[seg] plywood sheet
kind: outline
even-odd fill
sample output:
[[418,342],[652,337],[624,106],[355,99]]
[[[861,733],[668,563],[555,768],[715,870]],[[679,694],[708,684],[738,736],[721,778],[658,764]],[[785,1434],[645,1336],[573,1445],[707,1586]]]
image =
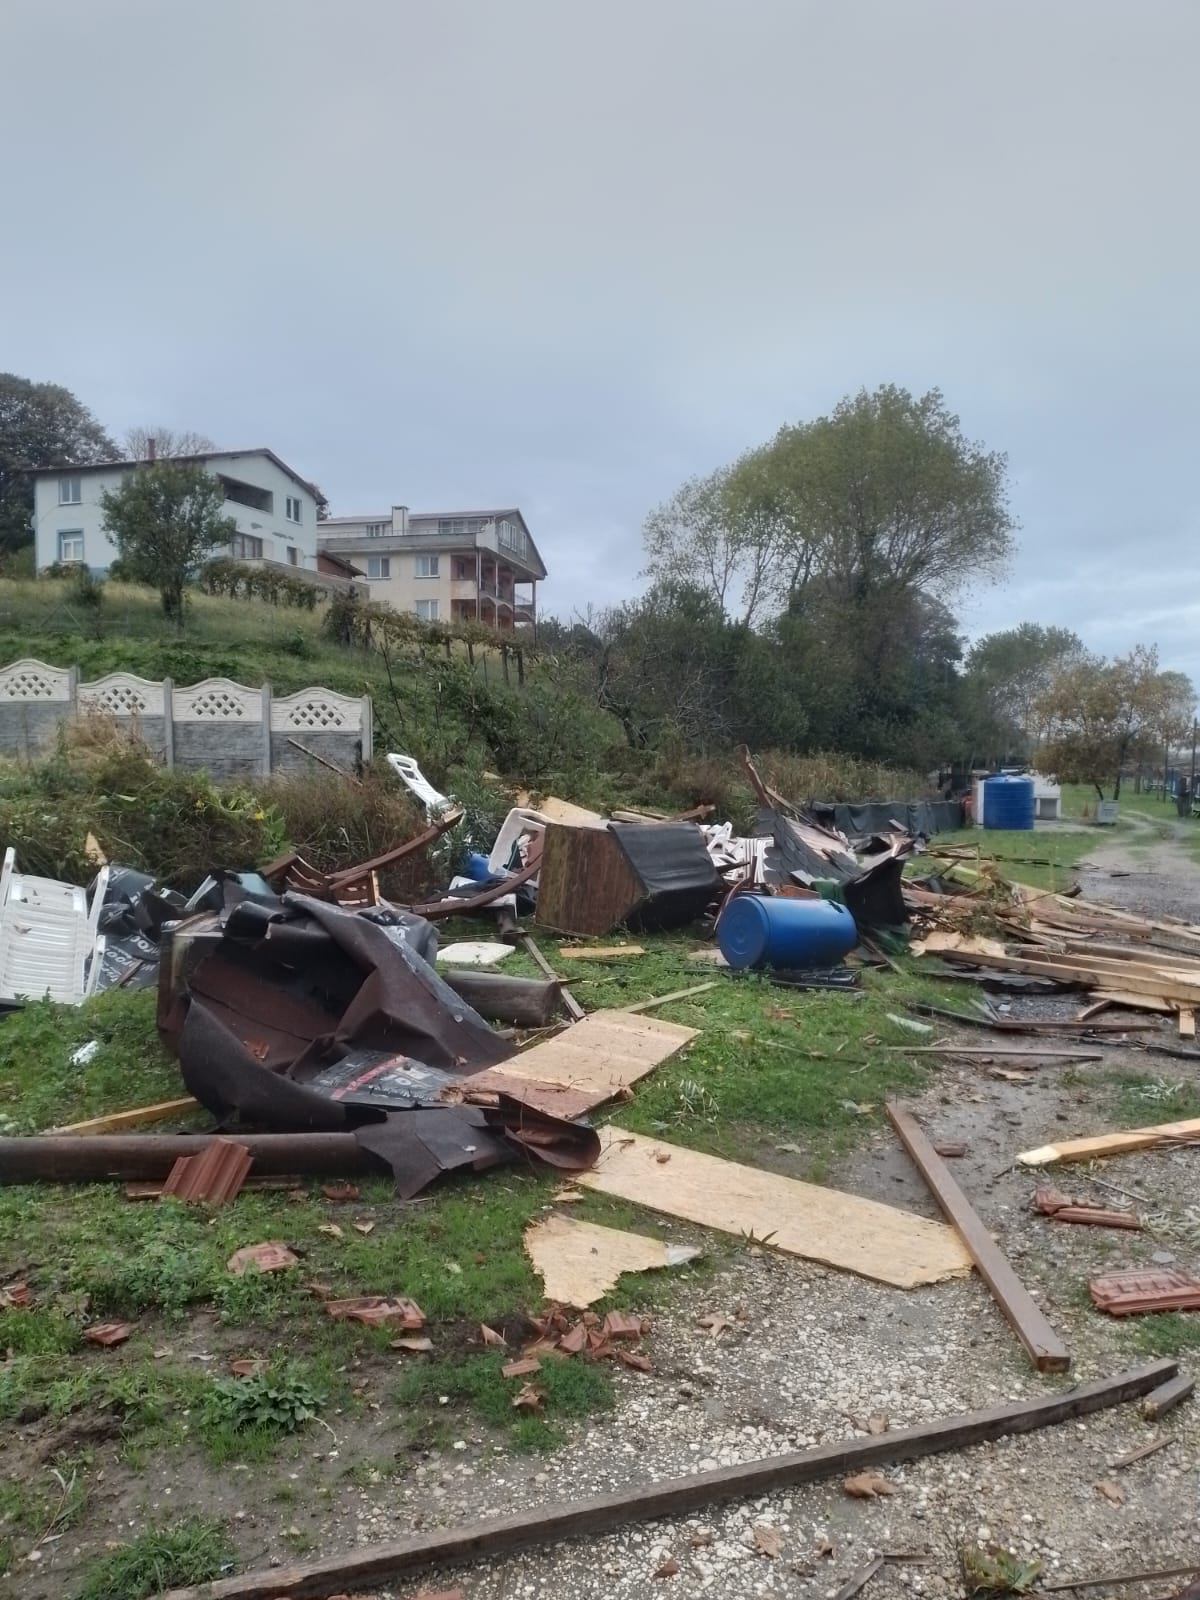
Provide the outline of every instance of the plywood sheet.
[[473,1075],[458,1086],[468,1094],[504,1092],[551,1113],[575,1117],[618,1096],[696,1037],[696,1030],[652,1018],[614,1010],[593,1013],[568,1031],[533,1047],[498,1067]]
[[602,1152],[596,1168],[576,1175],[576,1183],[720,1231],[769,1241],[770,1247],[899,1287],[914,1287],[971,1272],[968,1252],[951,1228],[887,1205],[735,1163],[612,1127],[601,1130]]
[[558,1304],[583,1309],[600,1299],[614,1287],[621,1273],[646,1271],[681,1264],[701,1254],[696,1247],[668,1245],[664,1241],[555,1214],[525,1230],[524,1247],[535,1269],[543,1278],[546,1298]]

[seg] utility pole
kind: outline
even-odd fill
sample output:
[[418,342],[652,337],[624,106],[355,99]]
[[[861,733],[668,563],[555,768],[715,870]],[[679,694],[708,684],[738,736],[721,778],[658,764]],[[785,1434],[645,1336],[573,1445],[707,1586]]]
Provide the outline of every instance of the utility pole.
[[1197,720],[1194,716],[1193,723],[1191,760],[1191,774],[1189,788],[1189,816],[1191,806],[1194,802],[1196,781],[1197,743]]

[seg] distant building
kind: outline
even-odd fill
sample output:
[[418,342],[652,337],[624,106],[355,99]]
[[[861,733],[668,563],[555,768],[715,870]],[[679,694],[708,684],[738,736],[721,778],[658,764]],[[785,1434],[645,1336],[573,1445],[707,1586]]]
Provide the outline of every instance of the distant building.
[[[237,531],[227,549],[214,551],[251,564],[276,564],[314,575],[318,573],[317,510],[324,500],[315,486],[298,475],[268,448],[215,452],[171,458],[202,465],[221,482],[225,496],[224,512],[236,522]],[[148,466],[146,462],[127,461],[40,469],[35,475],[34,523],[38,571],[58,563],[85,566],[102,575],[119,553],[103,526],[102,492],[116,489],[127,476]]]
[[373,598],[430,621],[477,621],[502,630],[533,626],[536,620],[536,585],[548,574],[521,512],[515,508],[454,512],[410,512],[406,506],[394,506],[389,513],[363,517],[332,517],[320,522],[319,551],[350,561],[364,574]]

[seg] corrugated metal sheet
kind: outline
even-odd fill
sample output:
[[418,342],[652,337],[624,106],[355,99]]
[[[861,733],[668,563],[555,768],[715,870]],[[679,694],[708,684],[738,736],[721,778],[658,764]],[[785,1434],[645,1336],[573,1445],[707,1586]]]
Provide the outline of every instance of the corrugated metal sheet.
[[175,1163],[163,1188],[163,1196],[170,1195],[190,1203],[225,1204],[237,1195],[252,1165],[252,1156],[245,1146],[233,1140],[219,1137],[213,1139],[199,1156],[181,1157]]

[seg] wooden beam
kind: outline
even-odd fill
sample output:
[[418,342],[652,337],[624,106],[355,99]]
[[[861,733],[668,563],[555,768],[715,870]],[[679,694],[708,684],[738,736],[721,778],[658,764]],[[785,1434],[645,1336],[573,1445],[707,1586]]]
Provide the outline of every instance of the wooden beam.
[[495,1558],[572,1538],[593,1537],[632,1522],[691,1515],[718,1502],[759,1496],[890,1463],[916,1459],[1054,1425],[1142,1397],[1178,1370],[1175,1361],[1160,1360],[1106,1379],[1029,1400],[978,1410],[878,1436],[866,1436],[670,1480],[632,1484],[616,1493],[524,1510],[508,1517],[425,1533],[394,1543],[367,1546],[305,1564],[267,1569],[169,1591],[160,1600],[325,1600],[336,1593],[404,1580],[435,1567]]
[[1188,1374],[1180,1373],[1143,1398],[1140,1409],[1142,1416],[1148,1420],[1157,1421],[1183,1402],[1190,1398],[1195,1388],[1195,1379]]
[[1070,1353],[1021,1282],[972,1207],[946,1165],[939,1156],[909,1109],[898,1102],[888,1102],[886,1108],[889,1119],[944,1215],[956,1229],[999,1306],[1036,1367],[1041,1372],[1064,1372],[1070,1369]]
[[1200,1117],[1142,1128],[1060,1142],[1019,1153],[1015,1160],[1023,1166],[1039,1166],[1059,1161],[1066,1162],[1084,1160],[1153,1148],[1159,1145],[1200,1140]]
[[621,1008],[627,1014],[637,1014],[670,1003],[695,996],[718,987],[720,980],[713,980],[708,982],[673,992]]
[[1194,1008],[1186,1007],[1181,1007],[1178,1020],[1178,1032],[1180,1038],[1195,1039],[1196,1035],[1196,1014]]
[[170,1119],[199,1108],[199,1102],[192,1097],[188,1096],[66,1125],[52,1132],[79,1136],[115,1134],[130,1128]]

